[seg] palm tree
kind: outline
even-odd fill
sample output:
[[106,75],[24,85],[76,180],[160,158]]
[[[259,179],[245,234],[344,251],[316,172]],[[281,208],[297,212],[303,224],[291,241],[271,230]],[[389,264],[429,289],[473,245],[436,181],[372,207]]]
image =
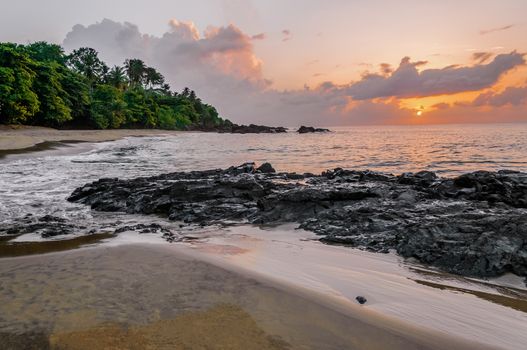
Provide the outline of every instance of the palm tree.
[[132,87],[140,86],[142,83],[146,67],[145,63],[139,59],[127,59],[125,62],[125,69],[128,76],[128,79]]
[[106,77],[106,80],[108,84],[110,84],[119,89],[123,91],[126,86],[127,82],[127,80],[124,69],[123,68],[118,66],[114,66],[109,72]]
[[156,71],[154,68],[150,67],[146,67],[144,71],[144,78],[146,85],[150,87],[151,88],[154,86],[159,86],[163,85],[165,80],[164,79],[163,75]]

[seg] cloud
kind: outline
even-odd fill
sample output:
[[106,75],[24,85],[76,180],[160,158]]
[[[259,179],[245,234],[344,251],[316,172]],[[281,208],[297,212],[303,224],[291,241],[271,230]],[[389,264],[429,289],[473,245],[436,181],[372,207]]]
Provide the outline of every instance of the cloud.
[[442,102],[432,105],[432,108],[438,110],[444,110],[449,108],[451,106],[447,103]]
[[489,123],[512,122],[527,122],[527,108],[523,105],[512,105],[506,108],[500,107],[494,107],[474,106],[470,104],[455,104],[444,109],[438,109],[434,111],[424,113],[423,117],[414,119],[414,123],[446,124],[449,123]]
[[510,24],[512,25],[501,26],[503,27],[494,28],[486,30],[482,30],[480,31],[480,35],[485,35],[496,32],[503,31],[510,29],[514,27],[514,24]]
[[72,50],[82,46],[97,48],[105,59],[114,64],[122,63],[123,58],[135,57],[142,58],[144,51],[150,44],[152,38],[148,35],[141,34],[137,26],[128,22],[120,23],[105,19],[100,22],[91,25],[85,26],[78,24],[73,27],[64,40],[63,44],[66,49]]
[[[254,54],[250,37],[233,25],[222,27],[210,27],[201,35],[193,22],[181,21],[174,19],[169,22],[169,30],[160,37],[141,34],[135,25],[128,23],[120,23],[105,19],[98,23],[87,26],[77,25],[68,33],[64,41],[64,47],[68,50],[72,50],[81,46],[89,46],[98,50],[103,59],[113,64],[120,64],[127,58],[139,58],[160,69],[176,87],[181,87],[180,80],[197,80],[204,79],[210,75],[218,74],[238,80],[264,81],[262,77],[261,62]],[[191,79],[186,75],[199,73],[196,79]]]
[[473,102],[473,105],[478,106],[482,106],[486,105],[495,107],[499,107],[507,105],[512,105],[516,106],[518,105],[527,104],[527,85],[522,87],[508,87],[503,91],[498,93],[490,91],[479,95]]
[[381,74],[384,75],[388,75],[392,73],[393,71],[393,69],[391,65],[387,63],[381,63],[380,66]]
[[266,37],[265,33],[258,33],[260,34],[253,35],[251,38],[251,39],[256,40],[264,40]]
[[283,36],[282,40],[283,42],[287,41],[291,39],[291,31],[287,29],[283,29],[285,30],[281,30],[283,31],[281,32]]
[[472,60],[479,64],[485,63],[487,61],[493,56],[493,53],[487,52],[474,52],[472,55]]
[[498,55],[488,64],[469,67],[448,67],[441,69],[430,69],[419,72],[416,67],[424,65],[425,61],[413,62],[407,57],[403,58],[398,68],[388,76],[384,76],[377,74],[368,74],[361,80],[352,84],[347,88],[347,92],[353,99],[358,100],[392,97],[405,98],[457,93],[467,91],[474,91],[489,87],[495,83],[502,74],[516,67],[525,63],[524,55],[516,52]]
[[182,40],[195,41],[200,40],[200,34],[194,23],[190,21],[179,21],[176,19],[171,19],[169,23],[172,33],[178,35]]

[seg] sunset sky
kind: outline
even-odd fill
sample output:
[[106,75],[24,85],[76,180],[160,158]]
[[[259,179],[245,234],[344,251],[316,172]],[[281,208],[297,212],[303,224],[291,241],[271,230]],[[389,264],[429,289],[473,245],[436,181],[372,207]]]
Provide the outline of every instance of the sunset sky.
[[521,0],[366,1],[340,0],[215,0],[185,1],[169,0],[13,1],[0,0],[5,3],[0,12],[0,41],[29,42],[44,40],[63,44],[68,51],[83,46],[93,46],[108,63],[119,64],[127,57],[141,58],[164,73],[174,89],[192,88],[206,101],[216,106],[222,115],[236,122],[287,125],[309,124],[320,125],[453,123],[527,121],[527,24],[527,1]]

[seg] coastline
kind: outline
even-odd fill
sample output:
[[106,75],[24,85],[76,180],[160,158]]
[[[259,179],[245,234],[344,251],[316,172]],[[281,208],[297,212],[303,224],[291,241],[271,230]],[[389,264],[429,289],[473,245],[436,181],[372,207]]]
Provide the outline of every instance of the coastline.
[[[186,251],[195,259],[219,265],[229,271],[246,273],[258,280],[263,276],[262,284],[266,286],[275,283],[287,289],[294,287],[293,295],[298,298],[299,294],[307,293],[311,301],[314,297],[325,307],[341,313],[345,309],[353,319],[356,310],[362,317],[374,310],[367,322],[376,325],[392,319],[391,326],[396,333],[403,333],[403,339],[419,337],[426,340],[430,337],[427,328],[444,333],[438,337],[432,337],[442,347],[450,346],[451,336],[484,343],[499,348],[516,349],[519,341],[527,339],[517,329],[523,329],[525,323],[517,324],[515,320],[525,320],[525,303],[506,305],[512,300],[492,286],[477,282],[467,288],[466,280],[443,282],[444,274],[437,274],[437,278],[429,278],[413,271],[410,275],[393,273],[392,268],[398,265],[397,260],[382,264],[390,269],[357,258],[368,254],[319,243],[307,246],[302,243],[305,238],[299,239],[297,235],[300,231],[287,230],[282,237],[270,232],[251,232],[246,228],[234,229],[224,236],[212,231],[210,237],[201,237],[194,232],[188,242],[194,251]],[[60,160],[56,155],[68,155],[96,146],[90,142],[75,144],[74,138],[67,142],[43,141],[52,148],[53,161]],[[130,153],[123,159],[135,157],[134,146],[144,142],[165,150],[174,150],[174,143],[164,144],[156,137],[141,139],[132,137],[149,135],[124,135],[133,136],[121,142],[131,144]],[[31,174],[35,168],[32,162],[34,157],[39,158],[49,152],[41,152],[36,156],[28,154],[20,157],[27,158],[28,167],[21,162],[13,162],[14,169],[12,173],[19,177],[19,171]],[[90,177],[105,170],[106,160],[115,160],[103,154],[85,164],[94,164]],[[201,133],[183,132],[186,134],[171,138],[175,143],[185,141],[188,137],[199,139]],[[365,306],[360,306],[353,301],[357,295],[364,295],[369,300]],[[180,248],[188,249],[183,245],[165,245],[177,255]],[[48,162],[45,157],[41,160],[48,169],[57,167],[55,162]],[[109,242],[124,239],[121,243],[131,243],[126,235],[120,235]],[[73,163],[72,168],[90,169],[91,165],[87,167]],[[474,312],[468,314],[472,316],[467,324],[467,310],[469,306]],[[50,239],[47,243],[55,245],[63,241]],[[424,333],[414,329],[415,325],[426,328]],[[167,134],[160,130],[145,130],[149,132]],[[61,195],[70,194],[73,188],[66,189]],[[376,255],[373,260],[383,260],[383,255]],[[156,165],[165,164],[165,158],[159,157],[160,163]],[[435,325],[428,322],[435,319],[441,321]],[[49,187],[39,185],[34,191]],[[14,187],[13,194],[18,195],[18,187]],[[110,146],[114,143],[103,143],[101,147]],[[19,250],[25,250],[24,245],[20,243]],[[318,259],[303,259],[309,255]],[[26,149],[19,149],[21,153],[30,152]],[[100,130],[88,130],[93,133],[100,133]],[[512,310],[520,307],[523,313]],[[105,242],[100,248],[109,248]],[[114,159],[121,161],[118,153]],[[333,258],[325,261],[321,257]],[[78,256],[82,259],[81,248]],[[442,317],[437,317],[439,309]],[[146,157],[140,151],[139,156]],[[22,243],[25,237],[19,237]],[[268,238],[270,242],[261,241]],[[87,337],[94,334],[83,334]]]
[[[240,316],[248,330],[240,340],[246,349],[247,344],[260,344],[259,348],[273,349],[306,348],[349,348],[370,349],[388,347],[395,349],[484,349],[489,347],[437,332],[418,328],[357,306],[353,307],[308,290],[281,283],[223,265],[212,264],[187,250],[156,244],[138,243],[115,246],[99,246],[64,252],[13,258],[4,258],[0,273],[8,283],[2,293],[15,293],[17,299],[0,306],[4,315],[0,337],[5,337],[24,327],[26,337],[30,331],[39,333],[44,341],[56,346],[74,341],[78,349],[89,348],[95,341],[104,346],[118,335],[122,345],[139,333],[147,345],[153,336],[161,342],[179,341],[188,346],[201,345],[193,342],[222,342],[232,335],[224,324],[219,325],[225,331],[219,332],[216,323],[225,319],[233,321],[232,327],[239,327]],[[198,321],[202,333],[213,332],[198,338],[180,323],[182,316],[190,323]],[[37,306],[41,309],[36,314],[23,311]],[[182,332],[183,338],[173,339],[174,330]],[[85,308],[94,303],[89,313]]]
[[178,131],[155,129],[124,129],[90,130],[60,130],[51,128],[27,126],[14,127],[1,125],[0,128],[0,155],[17,154],[49,149],[61,144],[85,142],[98,142],[113,141],[127,137],[137,137],[163,135],[174,135],[184,131]]

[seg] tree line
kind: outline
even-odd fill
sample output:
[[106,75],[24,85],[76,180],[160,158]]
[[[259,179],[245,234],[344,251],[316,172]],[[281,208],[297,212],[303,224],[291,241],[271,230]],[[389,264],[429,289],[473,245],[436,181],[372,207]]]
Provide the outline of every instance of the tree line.
[[232,124],[228,121],[220,118],[216,109],[212,106],[201,101],[192,90],[185,88],[181,93],[173,92],[162,74],[139,59],[127,59],[122,66],[110,67],[98,57],[98,52],[91,48],[80,48],[67,55],[61,46],[44,42],[37,42],[26,45],[10,43],[0,43],[0,124],[19,124],[45,126],[59,128],[156,128],[167,129],[210,128]]

